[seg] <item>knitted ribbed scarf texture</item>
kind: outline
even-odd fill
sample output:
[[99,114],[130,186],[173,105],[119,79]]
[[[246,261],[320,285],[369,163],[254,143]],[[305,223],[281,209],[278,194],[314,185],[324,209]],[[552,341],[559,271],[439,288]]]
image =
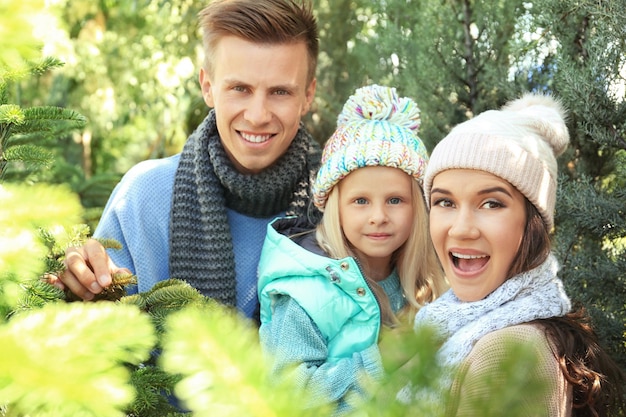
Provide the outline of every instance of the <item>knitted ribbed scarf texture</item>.
[[290,147],[272,166],[258,174],[252,175],[239,173],[228,158],[217,131],[215,113],[213,109],[188,139],[183,149],[175,177],[170,226],[170,276],[187,282],[206,296],[215,299],[228,306],[236,306],[236,284],[233,245],[226,212],[227,208],[252,217],[266,217],[284,212],[288,215],[309,215],[310,184],[318,168],[321,154],[320,147],[301,125]]
[[437,353],[438,362],[451,372],[440,375],[432,383],[432,387],[424,388],[416,391],[412,385],[408,384],[397,393],[396,399],[406,404],[413,400],[413,404],[433,404],[437,407],[444,407],[443,393],[448,392],[452,384],[455,370],[469,354],[477,341],[487,334],[500,329],[537,320],[563,316],[571,310],[571,303],[558,276],[559,265],[552,253],[540,266],[510,278],[485,298],[474,302],[463,302],[456,297],[453,291],[449,290],[433,302],[421,308],[415,316],[414,328],[427,324],[437,328],[445,341]]
[[513,277],[507,280],[484,299],[473,302],[463,302],[456,297],[453,291],[449,290],[432,303],[422,308],[416,315],[415,327],[429,322],[441,331],[445,341],[438,353],[439,359],[443,365],[455,366],[460,364],[480,338],[493,331],[539,319],[563,316],[571,310],[571,303],[558,276],[559,264],[554,255],[549,255],[545,262],[536,268]]

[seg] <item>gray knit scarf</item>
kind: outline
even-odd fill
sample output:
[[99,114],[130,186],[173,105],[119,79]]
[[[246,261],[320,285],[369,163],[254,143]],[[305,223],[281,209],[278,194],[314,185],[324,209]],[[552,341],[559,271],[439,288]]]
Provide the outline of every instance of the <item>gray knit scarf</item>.
[[175,177],[170,226],[170,276],[186,281],[206,296],[217,300],[226,305],[236,306],[236,284],[233,245],[226,212],[227,208],[252,217],[266,217],[285,211],[289,215],[302,215],[311,214],[315,223],[317,213],[308,213],[310,184],[318,168],[321,154],[320,147],[301,125],[291,145],[283,156],[273,165],[259,174],[249,175],[239,173],[230,162],[222,145],[217,130],[213,109],[188,139],[183,149]]

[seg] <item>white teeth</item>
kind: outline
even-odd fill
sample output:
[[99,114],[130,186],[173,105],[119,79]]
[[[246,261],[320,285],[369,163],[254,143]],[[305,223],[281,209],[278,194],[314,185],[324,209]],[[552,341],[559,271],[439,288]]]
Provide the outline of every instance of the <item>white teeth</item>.
[[261,143],[266,141],[270,139],[271,135],[253,135],[242,133],[241,132],[241,136],[247,141],[254,143]]
[[452,252],[451,254],[455,257],[457,258],[464,259],[474,259],[483,258],[487,256],[485,255],[475,255],[461,254]]

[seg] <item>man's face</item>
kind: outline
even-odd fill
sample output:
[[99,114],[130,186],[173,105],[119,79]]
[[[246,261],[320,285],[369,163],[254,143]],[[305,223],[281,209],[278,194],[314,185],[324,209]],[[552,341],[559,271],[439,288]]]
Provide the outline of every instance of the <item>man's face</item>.
[[204,99],[207,105],[215,109],[218,130],[227,155],[238,171],[247,174],[255,174],[269,167],[288,149],[298,130],[301,117],[308,112],[314,96],[316,80],[307,83],[308,57],[305,42],[286,44],[262,44],[250,42],[234,36],[227,36],[220,40],[213,55],[213,75],[200,69],[200,82]]

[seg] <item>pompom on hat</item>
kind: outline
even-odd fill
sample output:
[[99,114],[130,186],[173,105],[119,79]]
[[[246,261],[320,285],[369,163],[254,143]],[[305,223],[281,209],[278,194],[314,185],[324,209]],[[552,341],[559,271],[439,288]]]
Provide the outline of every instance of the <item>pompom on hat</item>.
[[401,169],[421,183],[428,160],[427,150],[417,134],[421,122],[419,108],[411,98],[398,97],[395,88],[372,85],[357,89],[345,104],[338,118],[336,130],[326,143],[322,155],[321,165],[312,188],[314,204],[323,211],[329,194],[335,185],[351,172],[359,168],[370,166],[383,166]]
[[556,199],[557,177],[557,157],[563,153],[569,144],[569,135],[565,121],[566,112],[559,102],[550,96],[535,94],[527,94],[522,97],[508,103],[499,110],[486,111],[469,120],[458,125],[434,147],[424,180],[424,189],[426,201],[430,206],[430,194],[434,177],[440,172],[451,169],[473,169],[489,172],[507,181],[520,191],[538,210],[549,231],[554,226],[554,211]]

